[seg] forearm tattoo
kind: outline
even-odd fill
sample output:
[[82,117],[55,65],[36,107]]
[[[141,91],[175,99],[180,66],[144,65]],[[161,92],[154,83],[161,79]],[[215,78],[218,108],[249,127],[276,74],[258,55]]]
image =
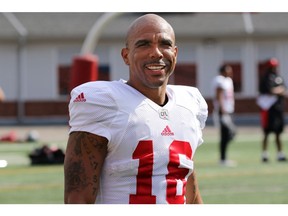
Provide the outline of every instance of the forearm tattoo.
[[88,187],[92,187],[91,195],[96,195],[98,188],[99,175],[95,174],[101,172],[96,169],[100,169],[101,158],[98,157],[104,154],[103,158],[106,154],[107,148],[107,141],[105,138],[96,136],[92,134],[84,132],[75,132],[69,136],[73,136],[70,140],[69,144],[74,147],[70,151],[71,156],[69,157],[70,161],[68,161],[65,173],[65,192],[82,191]]

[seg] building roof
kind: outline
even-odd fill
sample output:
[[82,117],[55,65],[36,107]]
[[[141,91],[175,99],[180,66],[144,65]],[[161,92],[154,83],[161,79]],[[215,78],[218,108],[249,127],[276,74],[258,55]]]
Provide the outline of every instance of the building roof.
[[[250,13],[246,18],[246,23],[242,13],[165,13],[161,15],[168,20],[174,28],[177,37],[197,38],[222,37],[244,37],[248,35],[251,37],[263,37],[267,36],[271,37],[288,36],[288,30],[287,25],[288,17],[288,13]],[[87,34],[96,21],[104,13],[78,12],[80,13],[63,12],[65,13],[53,12],[42,13],[34,12],[23,12],[19,13],[13,13],[27,31],[28,33],[27,40],[68,39],[83,39]],[[124,13],[106,25],[102,35],[104,39],[112,39],[124,36],[130,23],[141,14],[137,13]],[[16,30],[3,13],[0,16],[0,40],[16,40],[19,36]],[[247,26],[249,31],[249,25],[254,31],[250,34],[247,33]]]

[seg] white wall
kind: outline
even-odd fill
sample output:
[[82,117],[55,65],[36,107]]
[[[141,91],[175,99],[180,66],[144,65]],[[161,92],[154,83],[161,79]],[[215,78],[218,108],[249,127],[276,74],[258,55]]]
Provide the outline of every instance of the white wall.
[[111,64],[110,71],[110,79],[113,80],[117,80],[121,79],[128,80],[129,76],[129,71],[128,67],[124,62],[121,55],[121,50],[123,47],[123,45],[121,44],[115,44],[110,46],[110,52],[109,59]]
[[56,99],[58,96],[58,76],[57,72],[58,60],[58,56],[57,49],[50,45],[34,45],[27,47],[25,55],[25,64],[23,73],[23,98],[26,100],[41,100]]
[[186,62],[192,63],[196,63],[197,57],[197,45],[196,43],[188,42],[180,42],[176,44],[178,48],[178,55],[177,62],[180,63],[188,63]]
[[219,43],[208,44],[204,44],[204,46],[201,42],[198,46],[197,53],[198,73],[197,72],[198,82],[198,87],[204,97],[210,97],[213,95],[213,91],[211,85],[213,79],[218,73],[218,69],[220,64],[222,63],[223,55],[220,48]]

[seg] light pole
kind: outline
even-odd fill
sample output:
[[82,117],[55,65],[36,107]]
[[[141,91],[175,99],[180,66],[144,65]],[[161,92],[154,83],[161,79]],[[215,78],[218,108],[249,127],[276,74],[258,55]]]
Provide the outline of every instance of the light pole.
[[18,77],[17,81],[18,85],[18,90],[17,111],[17,115],[18,123],[23,123],[23,119],[25,114],[24,97],[24,93],[25,93],[23,85],[23,80],[24,56],[24,50],[28,34],[27,30],[24,26],[17,18],[13,13],[2,13],[5,17],[15,29],[19,35],[17,45],[17,73]]

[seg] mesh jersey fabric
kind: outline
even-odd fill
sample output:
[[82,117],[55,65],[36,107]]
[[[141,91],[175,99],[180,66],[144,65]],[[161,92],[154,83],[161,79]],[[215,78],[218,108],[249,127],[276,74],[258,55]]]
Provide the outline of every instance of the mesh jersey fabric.
[[[192,87],[167,85],[167,93],[169,100],[165,106],[161,107],[127,84],[122,80],[118,81],[94,81],[83,84],[72,90],[69,106],[70,120],[70,131],[84,131],[107,137],[108,141],[108,153],[103,166],[100,182],[100,188],[97,196],[96,203],[126,204],[135,202],[146,203],[185,203],[185,190],[186,180],[193,170],[193,156],[198,146],[203,144],[202,133],[208,114],[207,104],[197,88]],[[80,101],[75,99],[82,94],[86,100]]]

